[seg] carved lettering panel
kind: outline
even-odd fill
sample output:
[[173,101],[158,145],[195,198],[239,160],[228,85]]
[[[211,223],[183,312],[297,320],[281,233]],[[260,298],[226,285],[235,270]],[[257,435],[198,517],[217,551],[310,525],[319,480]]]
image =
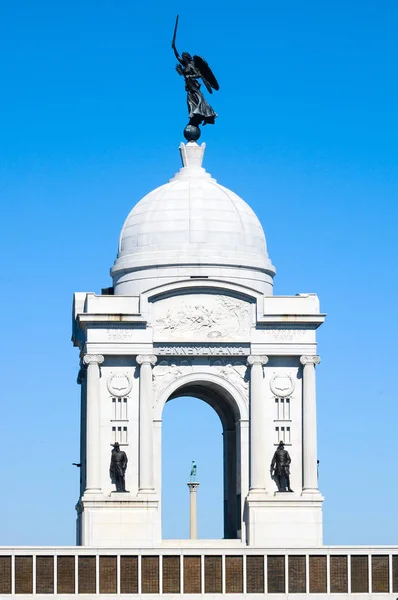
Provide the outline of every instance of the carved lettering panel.
[[205,341],[248,340],[252,323],[253,305],[240,299],[224,295],[198,294],[190,294],[157,301],[153,306],[154,316],[153,315],[154,336],[156,340],[200,340]]
[[141,339],[143,334],[145,333],[145,326],[140,324],[138,327],[136,323],[115,323],[110,326],[108,324],[98,323],[91,324],[87,329],[87,341],[94,343],[110,342],[113,343],[130,343]]
[[315,343],[315,330],[313,326],[303,325],[294,325],[290,323],[288,324],[281,324],[278,326],[274,325],[267,327],[262,327],[256,330],[256,340],[266,343]]
[[154,344],[154,353],[157,355],[182,356],[248,356],[250,353],[250,344],[191,344],[187,343],[173,344]]

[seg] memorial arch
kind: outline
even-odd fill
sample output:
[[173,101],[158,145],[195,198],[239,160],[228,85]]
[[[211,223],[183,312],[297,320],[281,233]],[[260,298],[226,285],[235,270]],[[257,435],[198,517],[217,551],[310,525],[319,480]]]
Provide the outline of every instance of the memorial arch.
[[[79,544],[93,545],[153,547],[163,543],[161,515],[162,414],[165,403],[183,394],[196,397],[210,405],[220,417],[223,431],[224,499],[224,533],[229,543],[258,547],[319,546],[322,542],[322,501],[317,479],[315,367],[319,362],[316,352],[316,329],[324,321],[316,294],[273,296],[274,267],[268,256],[264,232],[253,210],[233,192],[218,184],[201,165],[206,146],[192,143],[180,145],[183,167],[170,181],[146,195],[129,213],[120,234],[118,254],[111,272],[114,286],[101,295],[80,292],[75,295],[73,341],[80,348],[82,361],[78,381],[82,384],[81,493],[77,506]],[[129,459],[125,479],[126,493],[118,492],[109,476],[110,447],[116,442]],[[270,472],[270,463],[281,439],[291,456],[290,494]]]
[[[155,404],[154,415],[155,437],[154,441],[155,453],[155,479],[158,490],[162,489],[161,475],[162,471],[161,458],[162,451],[161,438],[163,409],[166,403],[178,397],[185,396],[191,396],[203,401],[213,408],[221,421],[223,436],[223,495],[224,535],[225,539],[241,538],[242,520],[242,500],[248,492],[248,428],[249,420],[247,399],[243,395],[241,391],[217,372],[222,365],[211,365],[209,360],[201,359],[182,366],[193,370],[170,383],[161,393]],[[177,359],[169,359],[168,364],[165,368],[172,369]],[[221,363],[221,359],[212,361]],[[156,369],[162,366],[154,368],[156,379]]]

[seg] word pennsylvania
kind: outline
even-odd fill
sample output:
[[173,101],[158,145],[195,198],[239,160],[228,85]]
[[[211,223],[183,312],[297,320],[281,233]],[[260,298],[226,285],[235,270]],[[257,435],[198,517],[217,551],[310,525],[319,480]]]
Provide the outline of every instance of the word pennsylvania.
[[249,346],[244,346],[237,344],[233,345],[202,345],[183,344],[179,345],[165,345],[154,347],[154,352],[160,355],[246,355],[250,354]]

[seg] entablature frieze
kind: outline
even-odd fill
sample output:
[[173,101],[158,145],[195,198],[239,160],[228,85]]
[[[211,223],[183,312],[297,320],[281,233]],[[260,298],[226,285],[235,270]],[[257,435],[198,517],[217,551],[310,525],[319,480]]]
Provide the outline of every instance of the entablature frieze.
[[116,342],[87,342],[83,347],[82,353],[99,354],[107,356],[118,356],[122,355],[131,356],[136,356],[142,354],[154,354],[158,356],[166,356],[171,357],[176,356],[205,357],[246,357],[253,353],[270,356],[294,356],[311,355],[316,354],[317,347],[316,343],[301,344],[295,343],[264,343],[242,344],[200,344],[196,343],[192,344],[185,343],[177,344],[153,344],[146,342],[140,342],[122,341],[120,340]]
[[254,343],[263,343],[310,344],[316,342],[316,328],[312,326],[300,326],[289,324],[282,326],[274,325],[267,327],[252,327],[244,337],[239,336],[224,340],[210,340],[203,338],[195,339],[195,335],[190,340],[188,335],[183,339],[175,339],[165,336],[160,340],[154,334],[154,330],[150,327],[140,324],[129,325],[125,324],[110,324],[96,323],[88,326],[85,330],[85,338],[87,342],[99,343],[101,342],[151,344],[155,344],[159,346],[168,346],[183,347],[187,345],[192,345],[208,347],[221,346],[219,347],[238,346],[248,347]]

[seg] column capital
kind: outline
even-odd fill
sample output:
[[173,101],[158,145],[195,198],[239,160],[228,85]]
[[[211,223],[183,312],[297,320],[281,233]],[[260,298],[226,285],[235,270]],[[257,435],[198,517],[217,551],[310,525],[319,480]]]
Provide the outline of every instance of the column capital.
[[267,364],[268,360],[268,356],[262,355],[251,355],[247,357],[247,362],[249,366],[252,366],[256,364],[264,365]]
[[138,355],[136,358],[137,363],[140,365],[149,364],[151,365],[155,365],[157,361],[157,357],[154,355]]
[[104,356],[99,354],[87,354],[83,356],[83,364],[87,366],[91,364],[95,364],[100,365],[104,362]]
[[188,482],[187,485],[189,488],[190,492],[196,492],[200,484],[199,482]]
[[318,355],[314,355],[310,356],[305,355],[300,357],[300,361],[302,365],[313,364],[314,366],[319,364],[321,359],[320,358]]

